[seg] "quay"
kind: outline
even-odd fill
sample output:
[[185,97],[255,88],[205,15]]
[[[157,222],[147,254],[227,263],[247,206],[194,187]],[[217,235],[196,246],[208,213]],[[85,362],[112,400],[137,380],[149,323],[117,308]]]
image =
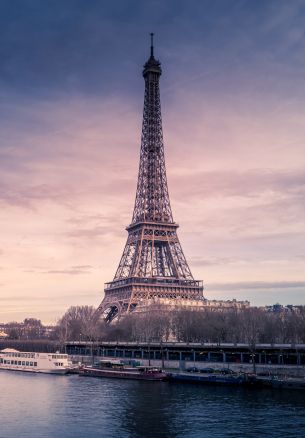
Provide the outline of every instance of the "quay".
[[203,343],[191,343],[169,342],[156,343],[136,342],[91,342],[80,341],[76,342],[66,342],[65,351],[76,361],[90,363],[93,359],[114,358],[126,359],[140,362],[144,365],[160,366],[164,368],[184,370],[190,367],[194,367],[200,369],[208,367],[221,368],[227,367],[237,372],[245,372],[249,373],[286,375],[298,377],[305,377],[305,344],[257,344],[253,350],[246,344],[235,344],[223,343],[219,344]]
[[7,348],[14,348],[21,351],[48,352],[56,352],[67,353],[74,362],[80,362],[89,364],[100,359],[108,358],[121,359],[141,362],[142,365],[149,365],[160,366],[167,369],[178,370],[182,371],[192,366],[200,369],[209,367],[214,368],[229,368],[233,371],[250,373],[257,372],[257,374],[276,375],[299,377],[305,377],[305,344],[257,344],[254,351],[246,344],[230,344],[226,343],[216,344],[206,343],[202,344],[196,343],[164,342],[160,343],[132,342],[98,342],[78,341],[62,343],[49,340],[13,340],[1,339],[0,344],[0,350]]

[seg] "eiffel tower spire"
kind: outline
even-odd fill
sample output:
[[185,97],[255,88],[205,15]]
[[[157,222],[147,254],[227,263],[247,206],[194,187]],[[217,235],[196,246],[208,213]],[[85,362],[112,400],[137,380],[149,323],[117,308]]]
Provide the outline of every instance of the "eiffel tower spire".
[[203,300],[203,288],[201,282],[194,280],[182,250],[177,234],[178,224],[174,222],[170,203],[168,190],[165,163],[162,124],[159,81],[162,73],[160,62],[154,56],[153,34],[151,34],[151,41],[150,56],[144,66],[143,73],[145,90],[139,172],[135,203],[131,224],[127,227],[128,237],[120,262],[112,282],[106,284],[105,297],[98,310],[109,322],[115,317],[119,317],[140,307],[147,306],[153,301],[160,300],[169,300],[178,304],[182,300]]
[[[154,58],[153,39],[151,45],[151,55],[144,66],[143,75],[145,82],[145,91],[141,146],[139,173],[136,197],[132,223],[144,221],[165,222],[169,222],[173,223],[173,219],[168,191],[165,164],[162,125],[160,96],[159,81],[162,72],[160,62]],[[151,34],[152,39],[154,34]]]

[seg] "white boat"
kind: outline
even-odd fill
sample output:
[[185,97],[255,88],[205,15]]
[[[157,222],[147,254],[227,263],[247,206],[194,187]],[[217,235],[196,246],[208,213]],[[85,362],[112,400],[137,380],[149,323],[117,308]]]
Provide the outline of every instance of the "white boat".
[[52,353],[22,352],[17,350],[7,348],[0,351],[0,370],[9,370],[30,372],[58,374],[65,374],[69,371],[68,354]]

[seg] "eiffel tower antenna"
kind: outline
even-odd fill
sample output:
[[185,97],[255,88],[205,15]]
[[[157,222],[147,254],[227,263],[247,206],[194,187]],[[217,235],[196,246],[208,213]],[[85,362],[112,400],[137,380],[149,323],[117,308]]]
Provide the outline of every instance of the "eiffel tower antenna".
[[105,285],[105,296],[97,311],[108,323],[131,312],[150,307],[150,304],[158,302],[178,306],[186,302],[196,302],[204,300],[202,282],[194,280],[180,244],[177,234],[178,225],[173,219],[168,190],[165,163],[162,124],[159,82],[162,72],[160,62],[154,58],[153,33],[151,33],[150,57],[144,66],[143,73],[145,84],[144,106],[138,179],[134,209],[131,224],[127,227],[128,237],[121,259],[113,280]]
[[152,33],[150,34],[151,38],[151,56],[153,59],[154,55],[154,45],[153,43],[154,33]]

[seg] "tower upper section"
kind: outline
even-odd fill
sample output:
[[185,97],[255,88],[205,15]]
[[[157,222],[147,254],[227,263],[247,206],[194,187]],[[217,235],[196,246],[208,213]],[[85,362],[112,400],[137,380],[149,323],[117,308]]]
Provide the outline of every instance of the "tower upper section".
[[[156,78],[158,80],[162,73],[161,67],[161,63],[157,60],[154,57],[153,33],[151,33],[151,42],[150,53],[150,57],[144,66],[143,73],[144,78],[147,78],[149,74],[150,75],[153,76],[154,74],[159,77]],[[154,77],[149,78],[152,80],[153,78]]]
[[162,72],[160,62],[154,58],[153,34],[151,34],[151,43],[150,56],[144,66],[143,75],[145,82],[145,89],[142,132],[139,172],[135,204],[131,226],[137,223],[142,222],[174,223],[169,198],[165,165],[162,124],[159,80]]

